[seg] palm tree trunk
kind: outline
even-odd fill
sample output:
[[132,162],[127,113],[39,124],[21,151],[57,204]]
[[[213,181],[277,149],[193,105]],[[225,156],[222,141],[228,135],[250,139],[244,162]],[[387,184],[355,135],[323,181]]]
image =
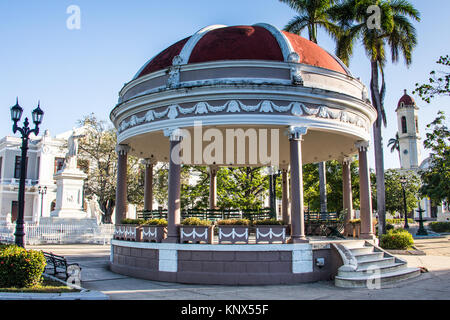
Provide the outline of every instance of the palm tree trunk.
[[385,217],[386,213],[385,196],[385,188],[384,165],[384,160],[382,142],[381,126],[382,126],[382,110],[378,76],[378,61],[372,61],[371,64],[372,73],[371,86],[372,101],[376,108],[378,113],[377,119],[373,125],[375,159],[376,175],[377,204],[378,220],[379,235],[385,234]]

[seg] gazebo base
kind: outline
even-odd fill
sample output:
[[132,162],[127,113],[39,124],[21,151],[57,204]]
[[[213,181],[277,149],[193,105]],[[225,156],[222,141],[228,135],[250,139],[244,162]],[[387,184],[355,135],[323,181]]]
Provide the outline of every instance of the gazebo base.
[[340,256],[329,243],[334,242],[347,242],[353,240],[331,241],[320,241],[308,243],[288,244],[198,244],[152,243],[133,242],[118,240],[111,240],[111,250],[110,267],[113,272],[125,275],[149,280],[196,284],[250,285],[288,284],[295,283],[310,282],[333,279],[342,263]]

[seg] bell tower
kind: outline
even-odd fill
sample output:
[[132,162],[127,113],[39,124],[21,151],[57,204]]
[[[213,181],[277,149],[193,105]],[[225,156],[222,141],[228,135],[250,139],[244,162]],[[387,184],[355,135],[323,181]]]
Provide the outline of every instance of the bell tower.
[[418,108],[413,98],[404,90],[404,94],[399,101],[396,111],[397,114],[400,154],[401,169],[417,169],[421,162],[420,139],[418,121]]

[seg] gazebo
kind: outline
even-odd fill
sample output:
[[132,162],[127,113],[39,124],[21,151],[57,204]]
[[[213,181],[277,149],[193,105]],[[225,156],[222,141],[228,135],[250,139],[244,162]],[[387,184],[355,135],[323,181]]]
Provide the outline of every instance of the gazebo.
[[[278,262],[282,262],[282,251],[291,255],[290,280],[293,273],[314,273],[308,262],[314,255],[313,250],[325,250],[326,246],[314,247],[305,235],[302,170],[302,165],[336,159],[343,163],[343,201],[348,220],[353,218],[350,167],[352,156],[357,154],[359,159],[361,239],[374,240],[368,159],[369,131],[377,115],[368,98],[368,90],[337,57],[310,41],[267,24],[262,23],[249,26],[209,26],[167,48],[148,61],[120,91],[118,103],[112,111],[110,117],[118,131],[118,166],[116,204],[116,224],[126,217],[127,197],[126,175],[127,155],[143,158],[147,164],[145,190],[145,209],[151,209],[152,197],[151,182],[153,165],[157,162],[169,162],[168,233],[162,243],[141,243],[125,244],[121,241],[112,242],[111,264],[115,271],[151,279],[200,283],[234,283],[233,280],[206,280],[201,270],[187,271],[183,269],[189,259],[212,263],[217,255],[232,252],[236,263],[239,252],[277,252]],[[180,216],[180,169],[183,164],[210,166],[210,201],[213,208],[215,203],[216,174],[218,166],[277,166],[282,169],[283,191],[282,208],[283,220],[291,225],[288,243],[280,245],[221,245],[181,244],[179,232]],[[144,252],[151,252],[156,262],[153,269],[138,267]],[[271,279],[268,270],[264,283],[279,283],[284,281]],[[321,278],[307,276],[292,281],[302,281]],[[126,255],[132,247],[138,256]],[[204,258],[194,259],[194,253]]]

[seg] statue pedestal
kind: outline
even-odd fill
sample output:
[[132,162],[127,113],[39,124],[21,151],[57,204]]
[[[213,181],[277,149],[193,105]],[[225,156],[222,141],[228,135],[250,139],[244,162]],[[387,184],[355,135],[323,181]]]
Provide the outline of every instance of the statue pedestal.
[[68,166],[57,172],[54,176],[57,186],[57,194],[55,210],[51,212],[50,216],[53,217],[78,219],[84,219],[89,218],[87,212],[83,211],[83,192],[84,180],[87,176],[84,172],[73,166]]

